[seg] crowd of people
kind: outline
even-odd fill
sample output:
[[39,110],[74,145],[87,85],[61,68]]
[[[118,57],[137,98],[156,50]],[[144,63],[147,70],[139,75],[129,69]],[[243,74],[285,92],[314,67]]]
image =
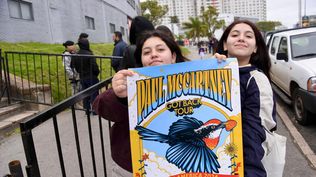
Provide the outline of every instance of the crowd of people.
[[[266,169],[261,161],[266,154],[266,150],[262,145],[266,140],[266,134],[272,132],[276,129],[275,110],[275,105],[272,88],[271,89],[269,72],[271,65],[265,44],[260,32],[253,23],[245,20],[234,22],[227,27],[219,41],[214,36],[210,37],[207,49],[220,62],[225,62],[226,57],[233,57],[237,58],[239,69],[241,101],[242,125],[243,136],[244,170],[245,177],[263,177],[267,176]],[[127,77],[134,74],[127,68],[141,67],[145,67],[157,65],[172,64],[189,60],[183,55],[179,46],[176,42],[172,33],[166,26],[160,26],[155,29],[151,22],[142,16],[138,16],[132,19],[129,37],[129,45],[122,40],[122,34],[116,31],[113,35],[114,47],[113,56],[121,56],[122,59],[113,58],[111,65],[116,72],[113,77],[112,82],[112,87],[101,94],[95,93],[90,98],[85,99],[84,108],[89,109],[91,104],[95,113],[108,120],[114,122],[110,132],[111,151],[112,157],[115,163],[112,167],[113,176],[120,176],[125,177],[132,176],[132,168],[129,129],[129,121],[127,99]],[[69,56],[75,53],[92,56],[93,54],[89,47],[88,34],[82,34],[78,40],[80,50],[76,53],[73,41],[67,41],[63,44],[65,47],[63,62],[69,78],[73,84],[73,94],[77,91],[77,84],[80,80],[81,89],[85,89],[98,82],[99,70],[94,57],[85,58],[78,56]]]

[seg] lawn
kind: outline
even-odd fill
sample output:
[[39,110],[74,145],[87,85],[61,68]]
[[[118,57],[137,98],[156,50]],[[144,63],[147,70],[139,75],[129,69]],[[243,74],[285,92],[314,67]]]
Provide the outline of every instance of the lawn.
[[[47,55],[50,54],[62,54],[64,50],[63,44],[50,44],[30,42],[31,43],[14,43],[0,42],[0,49],[2,50],[2,54],[3,58],[5,54],[4,52],[28,52],[24,54],[14,53],[7,53],[9,72],[17,77],[32,81],[38,85],[42,85],[46,84],[51,86],[53,98],[53,103],[59,102],[63,100],[71,95],[71,88],[68,79],[66,78],[62,63],[62,59],[61,55]],[[113,44],[91,44],[91,49],[95,55],[100,56],[111,56],[113,48]],[[97,58],[97,62],[101,70],[100,79],[103,80],[109,77],[113,74],[110,69],[110,60]],[[29,82],[24,82],[22,87],[26,88],[29,86]],[[10,84],[16,84],[15,82]]]
[[[24,79],[29,80],[37,84],[42,85],[46,84],[51,86],[53,98],[53,103],[59,102],[63,100],[71,95],[71,87],[67,78],[64,71],[62,63],[62,59],[60,55],[46,55],[49,54],[62,54],[64,50],[63,44],[50,44],[33,42],[23,43],[14,43],[0,42],[0,48],[2,51],[2,56],[4,56],[4,52],[27,52],[32,54],[7,53],[9,69],[10,73],[16,76]],[[95,55],[100,56],[111,56],[114,44],[110,43],[101,44],[91,44],[91,49]],[[110,68],[110,59],[101,59],[97,58],[97,62],[100,68],[101,72],[100,77],[99,75],[101,81],[111,76],[114,72]],[[186,55],[190,52],[187,48],[182,47],[181,49],[184,55]],[[27,87],[28,83],[23,84]],[[43,53],[40,55],[36,53]]]

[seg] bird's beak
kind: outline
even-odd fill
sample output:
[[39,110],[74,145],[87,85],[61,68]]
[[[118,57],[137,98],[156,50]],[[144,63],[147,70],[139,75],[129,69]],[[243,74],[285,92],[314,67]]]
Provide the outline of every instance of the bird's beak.
[[231,131],[237,124],[238,123],[234,120],[228,120],[228,121],[223,124],[225,124],[225,128],[227,131]]

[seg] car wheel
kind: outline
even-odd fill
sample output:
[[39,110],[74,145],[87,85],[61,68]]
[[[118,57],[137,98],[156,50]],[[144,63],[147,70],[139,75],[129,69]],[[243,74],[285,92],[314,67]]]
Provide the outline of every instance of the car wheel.
[[298,123],[302,125],[307,125],[309,121],[309,113],[306,109],[302,98],[298,93],[299,88],[296,88],[294,92],[293,99],[294,103],[293,104],[294,109],[295,117]]

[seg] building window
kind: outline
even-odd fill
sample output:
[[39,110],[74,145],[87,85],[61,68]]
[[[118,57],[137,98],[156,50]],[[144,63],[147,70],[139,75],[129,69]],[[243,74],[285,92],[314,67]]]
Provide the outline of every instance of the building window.
[[85,17],[86,28],[89,29],[95,30],[95,27],[94,18],[86,16]]
[[110,23],[110,32],[111,34],[115,32],[115,24]]
[[124,37],[125,33],[124,27],[120,27],[120,31]]
[[23,1],[12,0],[8,0],[9,12],[11,18],[15,18],[29,20],[34,20],[33,14],[32,3]]
[[127,2],[134,10],[135,8],[135,0],[127,0]]

